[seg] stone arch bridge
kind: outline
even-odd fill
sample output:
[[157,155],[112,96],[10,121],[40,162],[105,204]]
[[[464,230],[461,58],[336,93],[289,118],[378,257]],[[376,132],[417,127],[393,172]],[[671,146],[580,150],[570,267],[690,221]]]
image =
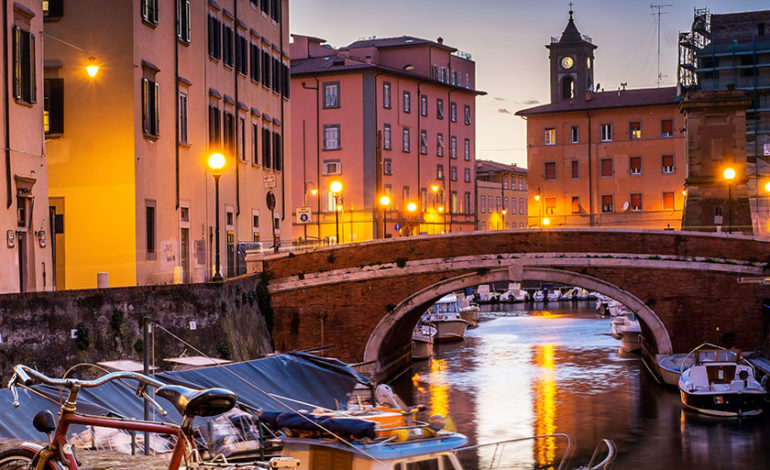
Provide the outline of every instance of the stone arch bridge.
[[278,350],[329,348],[328,354],[360,365],[380,379],[409,363],[411,331],[422,313],[441,296],[461,288],[500,281],[535,280],[579,286],[617,299],[638,314],[650,354],[685,352],[705,341],[752,350],[761,349],[765,344],[769,319],[762,302],[770,296],[770,240],[733,235],[667,231],[567,230],[505,231],[461,233],[394,239],[346,245],[265,259],[263,264],[274,313],[273,341]]

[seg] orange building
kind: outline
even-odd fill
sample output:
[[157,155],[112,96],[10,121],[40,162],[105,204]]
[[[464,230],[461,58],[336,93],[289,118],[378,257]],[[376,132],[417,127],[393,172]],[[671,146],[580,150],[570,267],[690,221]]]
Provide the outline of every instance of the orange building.
[[476,160],[477,226],[477,230],[496,230],[526,228],[528,224],[527,209],[527,195],[528,191],[527,170],[516,166],[492,161]]
[[[408,36],[358,41],[344,48],[334,49],[318,38],[294,35],[291,50],[293,168],[295,212],[294,239],[348,242],[369,240],[388,236],[428,234],[474,230],[475,97],[481,93],[476,90],[475,65],[470,56],[444,44],[440,38],[435,42]],[[335,192],[330,188],[335,181],[341,184]],[[382,196],[388,196],[386,204],[381,206]]]
[[527,119],[528,176],[529,184],[529,226],[648,228],[652,229],[681,228],[684,199],[683,189],[686,174],[684,120],[678,110],[676,87],[595,92],[593,50],[597,47],[577,31],[570,11],[570,19],[561,38],[547,46],[550,51],[552,103],[516,112]]

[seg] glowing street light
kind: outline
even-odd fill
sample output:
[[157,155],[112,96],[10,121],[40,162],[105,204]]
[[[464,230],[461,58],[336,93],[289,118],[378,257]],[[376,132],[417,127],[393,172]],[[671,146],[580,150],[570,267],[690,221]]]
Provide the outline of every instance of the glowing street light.
[[548,226],[550,224],[550,220],[547,218],[543,218],[542,221],[542,225],[544,226]]
[[88,65],[86,66],[86,70],[88,75],[93,78],[97,75],[100,68],[98,64],[96,63],[96,59],[94,56],[90,56]]
[[417,206],[414,202],[410,202],[407,206],[407,210],[412,213],[416,211],[417,210]]
[[736,175],[735,169],[728,167],[723,171],[723,176],[728,183],[728,233],[732,233],[732,198],[731,194],[732,182]]
[[342,208],[341,199],[342,183],[338,181],[333,181],[330,185],[330,190],[332,193],[334,200],[335,214],[336,236],[336,242],[340,244],[339,235],[339,213]]
[[212,280],[219,282],[223,280],[220,270],[220,213],[219,208],[220,204],[219,191],[219,181],[222,173],[221,171],[225,165],[225,157],[220,153],[214,153],[209,156],[208,163],[210,169],[212,170],[215,181],[215,273]]

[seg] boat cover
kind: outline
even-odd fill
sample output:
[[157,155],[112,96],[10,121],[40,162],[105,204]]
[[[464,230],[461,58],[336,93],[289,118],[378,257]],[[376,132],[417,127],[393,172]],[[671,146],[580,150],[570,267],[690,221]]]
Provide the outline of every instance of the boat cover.
[[[311,410],[316,406],[332,409],[345,405],[349,395],[357,384],[371,385],[367,378],[356,372],[348,365],[335,359],[324,358],[301,352],[291,352],[267,358],[194,370],[166,372],[156,374],[156,378],[166,383],[183,385],[194,388],[206,388],[219,387],[228,389],[236,393],[239,403],[264,410],[280,412],[293,411],[300,409]],[[44,440],[43,436],[32,427],[32,419],[38,411],[48,409],[58,416],[59,404],[66,397],[61,397],[58,389],[42,386],[34,386],[35,393],[19,388],[20,407],[14,409],[10,389],[0,389],[0,438],[13,438],[33,440]],[[114,381],[96,388],[82,389],[78,395],[78,410],[86,413],[100,415],[112,414],[135,419],[143,419],[144,402],[135,396],[135,381],[128,381],[128,386]],[[160,399],[159,403],[169,414],[163,417],[151,406],[151,419],[181,424],[181,417],[170,403]],[[71,426],[70,435],[84,430],[82,426]]]

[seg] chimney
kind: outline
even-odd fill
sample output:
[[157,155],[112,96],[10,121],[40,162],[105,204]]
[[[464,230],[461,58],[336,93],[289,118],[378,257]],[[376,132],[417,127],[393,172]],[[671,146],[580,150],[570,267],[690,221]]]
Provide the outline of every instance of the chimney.
[[586,90],[585,93],[585,101],[588,102],[592,100],[593,98],[593,92],[590,90]]
[[444,41],[442,37],[438,37],[437,39],[437,43],[439,44],[443,44]]
[[366,65],[367,64],[372,64],[372,57],[370,55],[366,55],[365,58]]

